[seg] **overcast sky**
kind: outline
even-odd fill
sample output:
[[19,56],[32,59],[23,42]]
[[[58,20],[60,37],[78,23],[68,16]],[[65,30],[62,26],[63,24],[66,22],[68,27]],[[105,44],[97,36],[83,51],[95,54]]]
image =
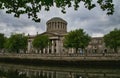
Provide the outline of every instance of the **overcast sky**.
[[85,8],[84,7],[82,4],[78,10],[79,11],[74,11],[74,9],[72,8],[68,8],[66,9],[67,13],[66,14],[62,14],[61,11],[61,9],[58,9],[54,7],[51,8],[50,11],[46,12],[43,10],[37,15],[41,18],[41,22],[40,23],[36,23],[33,21],[27,18],[27,15],[23,15],[19,18],[15,18],[12,14],[6,14],[4,10],[1,10],[0,13],[0,33],[4,33],[7,37],[8,36],[12,33],[16,32],[17,33],[24,33],[28,34],[29,33],[30,35],[34,35],[37,33],[35,32],[41,33],[46,31],[46,22],[50,19],[54,17],[60,17],[68,22],[67,31],[69,31],[80,28],[84,29],[86,33],[87,33],[91,36],[96,37],[102,36],[107,33],[114,29],[115,28],[120,28],[120,0],[113,0],[115,4],[115,10],[114,15],[110,16],[107,16],[105,11],[104,13],[99,7],[97,7],[91,10],[90,11]]

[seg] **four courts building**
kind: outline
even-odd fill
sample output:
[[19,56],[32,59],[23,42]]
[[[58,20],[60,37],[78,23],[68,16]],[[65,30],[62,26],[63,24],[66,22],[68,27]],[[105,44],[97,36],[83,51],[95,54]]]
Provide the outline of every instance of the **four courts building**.
[[[45,48],[44,49],[42,54],[64,54],[73,53],[77,53],[74,51],[76,50],[72,48],[66,49],[63,45],[64,36],[68,34],[67,29],[67,22],[61,18],[57,17],[55,17],[47,21],[46,25],[47,27],[46,32],[39,34],[40,35],[47,35],[52,43],[52,45]],[[103,38],[101,37],[96,37],[92,38],[92,39],[89,44],[85,49],[86,52],[89,53],[94,53],[109,52],[107,51],[111,52],[109,51],[114,52],[108,48],[106,48],[104,42],[103,43]],[[32,41],[33,41],[36,35],[33,36],[29,35],[28,44],[28,53],[37,53],[36,49],[34,49],[32,45]],[[81,53],[81,49],[80,48],[78,53]],[[42,51],[38,52],[41,53],[41,52]]]

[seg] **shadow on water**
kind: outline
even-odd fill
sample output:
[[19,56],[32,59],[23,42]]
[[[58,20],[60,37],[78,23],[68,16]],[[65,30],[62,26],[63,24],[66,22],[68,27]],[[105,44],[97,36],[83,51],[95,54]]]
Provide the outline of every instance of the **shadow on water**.
[[51,66],[53,67],[49,66],[34,66],[22,65],[10,64],[0,63],[0,78],[120,78],[120,69],[116,69],[118,68],[114,69],[110,68],[109,70],[109,68],[103,69],[105,68],[94,68],[78,67],[63,67]]
[[21,65],[25,64],[23,65],[36,66],[44,66],[55,67],[56,66],[63,67],[67,68],[65,67],[76,67],[80,68],[78,67],[91,68],[105,68],[103,69],[109,68],[110,70],[110,68],[114,69],[112,68],[117,69],[119,68],[120,70],[120,61],[72,61],[58,60],[48,60],[34,59],[26,59],[12,58],[0,58],[0,62],[2,63],[15,64],[23,64]]

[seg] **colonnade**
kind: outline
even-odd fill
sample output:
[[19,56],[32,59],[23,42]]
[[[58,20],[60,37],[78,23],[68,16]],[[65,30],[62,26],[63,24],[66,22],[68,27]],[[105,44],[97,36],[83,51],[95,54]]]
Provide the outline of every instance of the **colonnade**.
[[67,24],[62,22],[49,22],[47,25],[47,31],[60,30],[64,30],[65,32],[67,28]]
[[55,39],[57,40],[51,40],[51,42],[52,44],[46,48],[45,48],[43,53],[48,54],[59,54],[60,49],[60,45],[58,44],[60,44],[59,40]]
[[32,41],[28,42],[28,52],[26,53],[33,53],[46,54],[61,54],[59,53],[63,50],[61,50],[63,46],[60,40],[58,39],[50,39],[51,43],[52,44],[47,47],[43,49],[43,52],[41,51],[38,52],[38,50],[34,48],[33,49]]

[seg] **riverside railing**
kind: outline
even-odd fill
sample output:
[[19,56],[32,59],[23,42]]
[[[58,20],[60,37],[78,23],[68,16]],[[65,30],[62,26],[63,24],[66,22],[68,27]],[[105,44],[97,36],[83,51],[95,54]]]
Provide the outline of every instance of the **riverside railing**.
[[22,54],[12,53],[1,53],[0,56],[0,58],[13,58],[28,59],[36,59],[51,60],[74,60],[72,61],[79,60],[89,60],[87,61],[92,60],[100,60],[98,61],[103,60],[116,60],[114,61],[119,60],[120,60],[120,54],[116,53],[104,54],[105,55],[98,53],[100,54],[81,54],[83,55],[79,54],[71,54],[73,55],[69,54],[71,55],[67,54],[61,54],[63,55],[59,54],[27,54],[29,53],[25,54],[21,53]]

